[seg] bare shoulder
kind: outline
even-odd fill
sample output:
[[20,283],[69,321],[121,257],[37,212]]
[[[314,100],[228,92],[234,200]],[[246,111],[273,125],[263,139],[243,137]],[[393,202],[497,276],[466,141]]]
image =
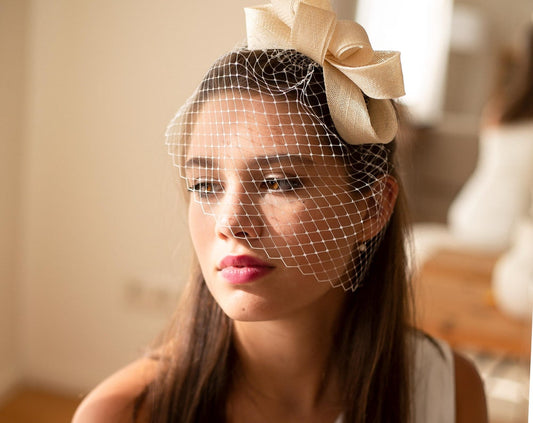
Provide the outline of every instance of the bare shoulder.
[[143,391],[148,384],[153,380],[156,375],[158,367],[158,362],[148,358],[142,358],[121,369],[106,379],[90,392],[84,399],[78,408],[71,423],[131,423],[132,421],[135,400]]
[[457,352],[454,352],[455,382],[455,386],[456,392],[455,396],[456,402],[456,423],[487,423],[488,419],[486,401],[483,384],[483,382],[476,368],[472,362]]

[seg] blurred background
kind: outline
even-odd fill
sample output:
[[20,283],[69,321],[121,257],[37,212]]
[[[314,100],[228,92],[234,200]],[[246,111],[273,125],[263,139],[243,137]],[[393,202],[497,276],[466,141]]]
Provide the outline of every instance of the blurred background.
[[[59,404],[51,421],[66,421],[81,396],[109,374],[139,356],[166,323],[185,280],[190,252],[175,179],[164,143],[165,125],[193,90],[212,61],[245,38],[243,7],[265,3],[252,0],[201,1],[163,0],[0,0],[0,423],[45,422],[44,405]],[[510,242],[488,248],[460,240],[450,230],[449,209],[478,165],[482,113],[507,61],[520,46],[520,33],[531,22],[532,0],[446,0],[337,0],[334,5],[340,17],[358,19],[367,29],[374,47],[401,50],[408,95],[404,100],[410,119],[403,132],[404,177],[414,219],[419,271],[421,326],[466,352],[479,366],[489,388],[492,422],[526,422],[531,327],[529,317],[512,315],[499,307],[492,284],[494,266],[512,246]],[[449,292],[470,292],[471,303],[461,302]],[[492,338],[495,326],[506,336]],[[436,317],[424,311],[428,309],[442,311]],[[30,414],[32,408],[40,410],[39,419]],[[441,306],[448,291],[450,305]],[[484,332],[489,339],[476,339]]]

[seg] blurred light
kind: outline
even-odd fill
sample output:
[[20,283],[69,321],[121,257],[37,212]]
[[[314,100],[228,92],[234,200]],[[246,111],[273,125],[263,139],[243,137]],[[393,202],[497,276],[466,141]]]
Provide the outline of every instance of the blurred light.
[[471,6],[463,4],[455,4],[453,12],[450,47],[454,52],[472,53],[480,49],[483,45],[486,35],[485,23],[479,11],[475,8]]
[[402,98],[402,102],[407,105],[414,121],[421,125],[432,125],[440,119],[442,113],[443,97],[447,67],[453,4],[451,0],[359,0],[355,19],[366,28],[373,46],[375,50],[400,50],[405,82],[406,96]]

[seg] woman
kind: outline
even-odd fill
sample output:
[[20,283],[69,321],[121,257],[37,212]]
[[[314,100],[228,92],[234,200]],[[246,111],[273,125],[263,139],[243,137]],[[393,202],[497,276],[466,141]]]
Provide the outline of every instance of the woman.
[[450,225],[456,237],[480,248],[489,248],[505,252],[499,259],[493,271],[492,286],[496,303],[507,315],[526,321],[530,319],[532,302],[529,293],[533,268],[533,239],[531,235],[533,231],[533,14],[523,31],[521,48],[513,55],[508,53],[500,58],[500,76],[495,91],[485,109],[479,140],[479,159],[475,170],[453,203],[449,215]]
[[[533,199],[533,18],[524,28],[521,48],[515,58],[508,55],[501,55],[500,73],[494,92],[484,110],[479,139],[479,153],[476,168],[450,207],[449,214],[450,227],[455,237],[478,248],[502,251],[510,247],[513,239],[513,233],[521,233],[520,222],[528,215]],[[529,310],[526,314],[529,319]]]
[[149,358],[143,358],[103,382],[83,401],[73,422],[409,422],[486,422],[483,388],[474,367],[443,345],[411,329],[401,190],[393,164],[397,117],[390,99],[402,93],[398,54],[372,51],[364,30],[355,23],[337,22],[332,12],[321,1],[304,3],[276,2],[271,6],[247,10],[248,48],[228,53],[213,65],[195,94],[179,112],[167,130],[169,148],[187,189],[190,234],[195,254],[192,276],[172,326]]

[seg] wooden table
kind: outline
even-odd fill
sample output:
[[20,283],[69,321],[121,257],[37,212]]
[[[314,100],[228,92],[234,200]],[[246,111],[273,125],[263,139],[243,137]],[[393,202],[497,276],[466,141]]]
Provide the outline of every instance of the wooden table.
[[491,274],[499,255],[468,251],[440,251],[424,264],[415,280],[415,295],[416,319],[418,326],[433,336],[446,340],[452,347],[508,356],[529,361],[531,345],[531,322],[519,321],[505,315],[495,305],[491,290]]

